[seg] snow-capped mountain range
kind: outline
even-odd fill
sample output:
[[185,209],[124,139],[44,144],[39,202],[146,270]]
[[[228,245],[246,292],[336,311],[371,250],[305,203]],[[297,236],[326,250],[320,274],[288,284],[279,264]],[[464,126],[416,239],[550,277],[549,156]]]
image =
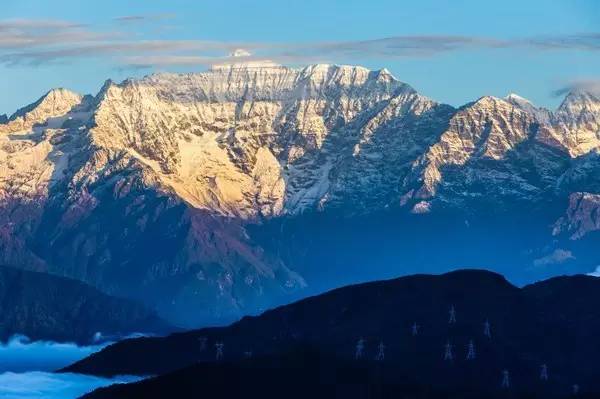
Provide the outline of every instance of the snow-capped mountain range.
[[600,229],[600,98],[592,93],[571,92],[555,112],[540,108],[513,93],[503,99],[486,96],[457,109],[426,98],[385,70],[375,71],[353,66],[317,65],[296,69],[273,65],[255,66],[233,65],[193,74],[157,74],[116,84],[108,80],[96,96],[83,96],[64,89],[52,90],[37,101],[0,120],[0,263],[77,278],[114,294],[142,299],[172,320],[183,322],[225,318],[268,306],[307,286],[305,275],[282,254],[294,240],[287,234],[281,247],[265,244],[250,233],[282,220],[296,220],[336,214],[344,218],[361,218],[376,213],[414,214],[415,221],[451,211],[473,219],[482,213],[557,210],[544,220],[548,242],[581,240]]

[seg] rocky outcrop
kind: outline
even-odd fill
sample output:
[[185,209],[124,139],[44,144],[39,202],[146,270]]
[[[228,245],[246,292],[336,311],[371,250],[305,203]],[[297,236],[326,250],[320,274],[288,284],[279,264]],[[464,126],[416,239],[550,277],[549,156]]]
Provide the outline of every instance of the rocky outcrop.
[[575,240],[580,238],[591,232],[600,230],[600,194],[595,194],[578,192],[570,195],[569,200],[569,205],[564,216],[557,221],[554,227],[554,235],[565,233],[569,234],[571,239]]
[[36,124],[45,125],[45,124],[57,126],[64,121],[59,118],[70,112],[73,108],[81,103],[82,99],[80,95],[65,89],[61,88],[50,91],[34,103],[18,110],[11,116],[2,121],[0,117],[0,133],[10,133],[33,128]]
[[556,136],[558,140],[571,156],[575,157],[583,155],[599,148],[600,140],[600,98],[591,93],[578,91],[575,91],[568,94],[563,102],[553,116],[552,123],[556,131]]
[[[435,103],[418,95],[412,88],[396,80],[386,71],[373,72],[359,67],[317,65],[298,70],[283,67],[218,69],[209,73],[186,75],[153,75],[144,79],[106,87],[100,97],[91,132],[93,144],[116,151],[125,149],[157,174],[163,183],[194,207],[244,219],[301,212],[331,201],[345,201],[352,189],[356,197],[366,193],[373,182],[355,178],[356,169],[382,170],[389,176],[398,174],[397,168],[406,168],[412,157],[433,140],[440,122],[449,112],[450,107],[440,107]],[[437,116],[438,107],[443,115]]]
[[436,195],[439,185],[443,183],[443,169],[453,166],[462,167],[479,160],[485,159],[496,161],[505,159],[508,154],[534,135],[536,121],[535,116],[505,101],[492,97],[483,97],[476,102],[461,109],[453,116],[449,123],[449,127],[441,136],[439,140],[428,149],[426,153],[416,161],[407,183],[409,187],[416,183],[417,187],[414,196],[419,199],[427,199]]

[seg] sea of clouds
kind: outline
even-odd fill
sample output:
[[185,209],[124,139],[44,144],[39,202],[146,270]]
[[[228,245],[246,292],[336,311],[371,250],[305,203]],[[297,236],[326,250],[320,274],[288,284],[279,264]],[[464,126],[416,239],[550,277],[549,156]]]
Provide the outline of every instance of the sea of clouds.
[[20,335],[15,335],[5,344],[0,345],[0,372],[4,372],[9,371],[13,372],[36,371],[53,371],[66,366],[91,354],[98,351],[109,343],[87,346],[80,346],[73,343],[59,343],[47,341],[30,341],[27,337]]
[[0,399],[69,399],[76,398],[99,387],[117,383],[131,382],[140,379],[136,377],[130,377],[126,376],[109,379],[69,373],[52,373],[55,371],[100,350],[111,342],[87,346],[80,346],[73,343],[60,343],[44,341],[31,341],[26,337],[18,335],[11,338],[7,343],[0,345]]
[[67,373],[55,373],[39,371],[31,371],[29,372],[19,373],[7,372],[0,374],[0,398],[5,399],[74,399],[97,388],[117,383],[133,382],[140,378],[134,377],[117,377],[110,379]]

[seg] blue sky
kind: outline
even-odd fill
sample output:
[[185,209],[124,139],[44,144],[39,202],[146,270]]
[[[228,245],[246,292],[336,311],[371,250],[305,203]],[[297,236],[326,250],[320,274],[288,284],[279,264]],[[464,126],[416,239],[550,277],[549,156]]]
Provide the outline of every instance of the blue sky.
[[410,84],[422,93],[439,101],[460,105],[484,95],[502,96],[514,91],[538,104],[553,108],[561,101],[554,91],[573,85],[597,84],[600,74],[600,2],[592,0],[538,1],[509,0],[489,2],[465,0],[444,1],[332,0],[256,0],[252,1],[148,0],[83,2],[79,0],[3,0],[0,22],[0,112],[11,114],[17,108],[33,101],[52,87],[65,87],[84,93],[96,93],[106,78],[118,80],[159,71],[202,71],[212,63],[228,61],[227,54],[238,48],[248,50],[248,60],[267,59],[293,66],[317,62],[363,65],[373,69],[388,68],[397,78]]

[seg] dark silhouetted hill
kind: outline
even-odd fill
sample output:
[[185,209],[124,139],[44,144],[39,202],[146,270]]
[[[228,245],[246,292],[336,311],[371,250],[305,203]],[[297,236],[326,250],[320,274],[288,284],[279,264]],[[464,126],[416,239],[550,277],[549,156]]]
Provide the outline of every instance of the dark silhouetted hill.
[[[159,395],[170,391],[176,398],[199,397],[206,391],[210,397],[240,397],[238,389],[247,389],[249,397],[275,397],[278,393],[287,397],[330,397],[370,398],[374,389],[385,397],[443,398],[486,397],[567,397],[578,384],[582,392],[600,392],[600,371],[596,366],[600,356],[600,308],[597,300],[600,290],[600,279],[584,276],[555,278],[520,289],[512,285],[501,276],[487,271],[470,270],[453,272],[438,276],[419,275],[346,287],[269,311],[258,317],[247,317],[229,327],[204,329],[157,338],[131,339],[111,346],[69,367],[65,371],[104,375],[129,374],[162,376],[131,385],[115,387],[99,391],[90,397],[105,398],[167,397]],[[365,344],[362,360],[355,360],[357,342],[363,337]],[[501,389],[503,370],[509,371],[510,389]],[[218,362],[215,345],[218,341],[224,344],[223,359]],[[468,346],[472,340],[476,358],[467,360]],[[452,360],[443,360],[447,343],[451,345]],[[548,368],[548,381],[540,379],[543,364]],[[380,342],[384,345],[384,360],[377,361]],[[456,323],[450,323],[450,308],[456,311]],[[486,320],[489,324],[490,337],[485,334]],[[335,384],[336,377],[349,383]],[[412,335],[415,323],[418,327],[418,335]]]

